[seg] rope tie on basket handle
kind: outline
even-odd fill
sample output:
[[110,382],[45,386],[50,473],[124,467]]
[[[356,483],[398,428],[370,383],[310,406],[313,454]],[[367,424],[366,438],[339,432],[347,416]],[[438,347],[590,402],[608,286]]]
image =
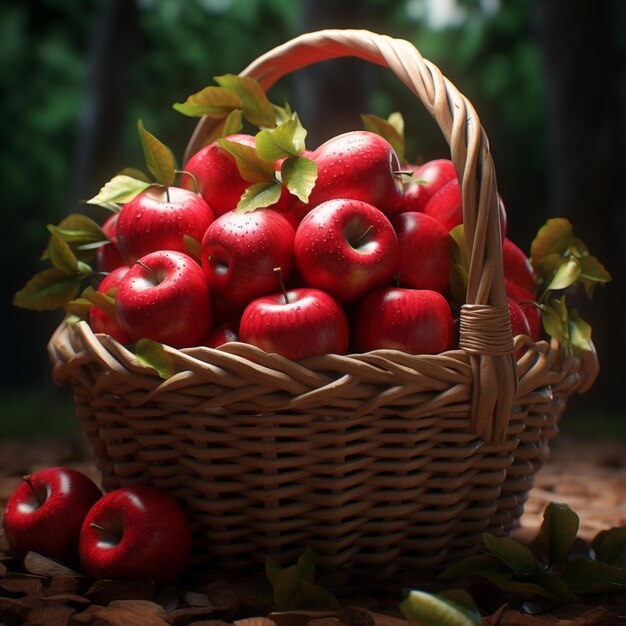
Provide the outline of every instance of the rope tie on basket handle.
[[475,304],[466,304],[461,307],[460,324],[459,347],[472,354],[485,354],[491,356],[507,355],[513,353],[514,347],[508,306],[503,307]]

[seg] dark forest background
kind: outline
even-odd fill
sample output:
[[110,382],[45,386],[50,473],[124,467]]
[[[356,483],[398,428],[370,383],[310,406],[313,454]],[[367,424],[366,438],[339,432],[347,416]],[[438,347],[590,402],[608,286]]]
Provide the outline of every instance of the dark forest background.
[[[580,416],[592,428],[625,428],[626,418],[623,401],[625,340],[623,299],[626,213],[626,3],[615,0],[594,3],[572,0],[306,0],[287,2],[283,0],[35,0],[0,3],[0,154],[2,225],[2,374],[0,390],[0,436],[75,430],[68,390],[53,388],[45,346],[61,315],[29,312],[11,307],[11,297],[40,266],[38,260],[47,240],[46,224],[58,222],[67,212],[93,212],[80,203],[123,167],[142,165],[141,149],[136,132],[137,119],[172,148],[180,160],[195,123],[170,107],[211,82],[214,75],[238,72],[261,53],[302,32],[325,27],[362,27],[412,41],[427,59],[431,59],[474,104],[490,139],[501,191],[509,214],[509,236],[527,251],[539,226],[552,216],[568,216],[580,236],[613,274],[613,282],[597,291],[592,302],[581,302],[581,315],[591,323],[602,369],[598,382],[586,396],[573,399],[568,413]],[[281,81],[271,93],[273,101],[290,100],[308,130],[309,147],[339,132],[361,127],[359,113],[372,112],[386,117],[397,109],[405,117],[409,157],[417,160],[447,156],[447,148],[435,125],[404,86],[387,70],[349,59],[320,64]]]

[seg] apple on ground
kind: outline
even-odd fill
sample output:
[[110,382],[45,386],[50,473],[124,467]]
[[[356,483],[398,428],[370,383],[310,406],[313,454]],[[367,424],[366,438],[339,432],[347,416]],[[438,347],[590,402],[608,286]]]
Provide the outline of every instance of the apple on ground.
[[119,213],[117,224],[117,233],[119,250],[127,265],[131,265],[138,259],[156,250],[172,250],[186,253],[188,249],[184,239],[185,234],[200,242],[207,228],[214,220],[213,212],[201,196],[191,191],[175,187],[152,186],[124,205]]
[[295,257],[299,275],[306,285],[326,291],[342,304],[354,302],[376,287],[390,283],[398,261],[398,239],[391,223],[381,211],[367,202],[351,199],[334,199],[322,203],[308,213],[297,228],[295,239]]
[[163,250],[146,255],[132,265],[119,284],[116,296],[116,309],[119,323],[132,343],[145,337],[177,348],[197,345],[204,340],[213,324],[213,314],[211,294],[202,269],[199,264],[186,254],[177,251]]
[[530,337],[536,342],[542,338],[543,334],[543,327],[541,313],[535,296],[531,292],[505,278],[505,289],[508,297],[519,305],[525,316],[528,322],[530,333]]
[[[242,195],[251,183],[244,179],[241,175],[234,157],[216,143],[211,143],[201,149],[190,158],[184,167],[184,171],[191,173],[195,178],[199,192],[217,217],[231,210],[235,209]],[[225,137],[225,139],[251,147],[255,147],[255,137],[248,134],[233,134]],[[183,187],[195,191],[195,184],[191,177],[183,175],[182,180]]]
[[518,285],[523,288],[531,294],[535,295],[537,291],[536,273],[529,260],[520,247],[506,236],[503,241],[503,246],[502,250],[504,275],[506,279]]
[[244,307],[255,298],[275,292],[277,287],[276,278],[273,271],[274,267],[281,267],[286,281],[290,278],[294,265],[294,229],[285,218],[275,211],[266,208],[244,213],[229,211],[215,220],[207,230],[202,242],[202,266],[207,280],[214,294],[227,304]]
[[[109,335],[122,344],[128,344],[130,341],[127,334],[120,325],[118,320],[96,306],[92,306],[89,311],[89,323],[94,333],[103,333]],[[122,280],[129,270],[128,266],[123,265],[114,269],[108,274],[104,278],[98,287],[97,291],[106,295],[112,289],[117,288]]]
[[402,186],[401,167],[397,156],[391,145],[382,136],[366,131],[351,131],[331,138],[314,150],[310,158],[318,165],[317,180],[309,198],[309,206],[314,207],[328,200],[339,198],[349,198],[369,203],[388,215],[394,214],[402,197]]
[[398,213],[403,212],[422,212],[429,199],[444,185],[450,181],[457,178],[456,170],[452,161],[448,159],[434,159],[426,162],[418,166],[408,166],[412,171],[412,175],[415,180],[404,184],[402,199],[398,208]]
[[310,288],[297,288],[286,291],[284,287],[282,292],[258,298],[250,303],[242,315],[239,330],[240,341],[253,345],[269,353],[275,353],[294,361],[310,356],[324,354],[345,354],[348,348],[349,338],[348,322],[345,313],[337,301],[324,291]]
[[149,486],[121,487],[105,495],[91,508],[83,522],[79,541],[80,561],[87,574],[96,579],[137,579],[154,581],[160,586],[172,585],[181,576],[187,564],[191,547],[191,534],[186,515],[180,504],[168,493]]
[[108,217],[102,225],[102,229],[104,233],[111,242],[101,245],[96,252],[96,267],[99,272],[109,272],[125,264],[119,251],[117,239],[117,224],[119,213],[114,213]]
[[359,351],[364,352],[379,349],[391,349],[414,354],[437,354],[452,348],[454,329],[452,311],[443,295],[435,291],[404,288],[382,287],[370,292],[358,305],[355,314],[354,336],[356,347]]
[[73,469],[61,467],[53,467],[38,472],[30,476],[25,476],[22,483],[9,498],[4,514],[3,525],[6,538],[11,548],[18,556],[23,557],[30,550],[67,564],[74,565],[78,563],[78,545],[80,529],[89,510],[102,495],[101,491],[87,476]]
[[399,251],[399,258],[395,273],[400,285],[416,289],[428,289],[444,293],[448,290],[451,264],[454,243],[448,232],[440,222],[430,216],[420,212],[405,212],[398,215],[392,220],[398,237]]

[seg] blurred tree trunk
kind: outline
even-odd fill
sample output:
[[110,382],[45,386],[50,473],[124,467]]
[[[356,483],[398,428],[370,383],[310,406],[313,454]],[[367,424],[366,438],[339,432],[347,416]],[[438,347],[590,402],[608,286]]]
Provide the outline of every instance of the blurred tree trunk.
[[137,8],[134,0],[102,0],[100,4],[100,13],[96,26],[89,60],[85,99],[76,148],[74,189],[70,200],[72,208],[82,200],[93,196],[101,187],[119,169],[119,163],[123,161],[121,151],[128,97],[128,81],[134,42],[137,30]]
[[[371,91],[371,79],[368,64],[362,60],[350,58],[342,58],[326,62],[318,63],[295,73],[295,108],[308,131],[307,147],[313,148],[332,136],[351,130],[362,128],[360,114],[370,111],[368,95]],[[369,10],[367,0],[302,0],[300,20],[302,33],[328,28],[368,28]]]
[[576,402],[614,408],[623,407],[623,359],[626,354],[626,342],[621,287],[625,275],[624,238],[626,223],[626,198],[623,185],[626,178],[624,104],[620,83],[624,75],[624,58],[618,44],[624,33],[623,17],[626,13],[618,7],[618,0],[589,4],[588,0],[534,0],[533,17],[544,60],[547,84],[551,158],[551,168],[548,173],[550,189],[550,214],[566,216],[573,222],[575,232],[613,275],[613,283],[597,290],[592,303],[580,302],[581,315],[592,324],[602,370],[599,379],[586,401],[582,398]]

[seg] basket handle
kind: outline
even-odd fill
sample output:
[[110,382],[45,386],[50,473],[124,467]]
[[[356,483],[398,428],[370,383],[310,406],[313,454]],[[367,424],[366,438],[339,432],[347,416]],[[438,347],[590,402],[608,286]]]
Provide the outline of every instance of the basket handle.
[[[362,30],[328,29],[301,35],[262,55],[241,72],[242,76],[254,77],[266,91],[283,76],[314,63],[340,57],[353,56],[388,68],[415,94],[438,124],[449,146],[461,187],[465,240],[469,270],[466,304],[461,307],[459,346],[468,353],[473,375],[471,406],[472,427],[476,433],[488,442],[501,442],[505,438],[517,387],[517,375],[502,264],[502,239],[496,190],[496,176],[487,138],[472,104],[442,74],[436,66],[424,58],[410,42]],[[185,159],[201,148],[204,140],[218,121],[204,116],[199,122],[188,144]]]

